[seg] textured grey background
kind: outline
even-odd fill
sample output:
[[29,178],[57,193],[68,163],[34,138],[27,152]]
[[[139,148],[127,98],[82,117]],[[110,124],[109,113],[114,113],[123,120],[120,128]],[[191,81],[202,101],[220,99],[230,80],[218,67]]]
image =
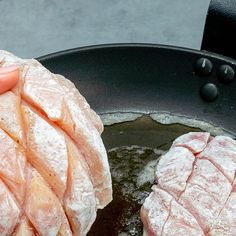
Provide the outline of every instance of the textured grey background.
[[35,57],[61,50],[82,46],[105,43],[128,42],[136,42],[157,43],[181,46],[192,48],[200,48],[201,41],[206,14],[210,0],[0,0],[0,48],[11,51],[22,57]]

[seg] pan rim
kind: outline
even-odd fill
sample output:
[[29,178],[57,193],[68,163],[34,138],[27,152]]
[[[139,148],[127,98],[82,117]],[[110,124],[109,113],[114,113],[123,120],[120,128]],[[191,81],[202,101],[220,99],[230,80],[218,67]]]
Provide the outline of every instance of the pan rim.
[[195,54],[223,60],[228,63],[231,64],[236,64],[236,60],[233,59],[222,55],[211,52],[188,48],[184,47],[168,45],[163,44],[143,43],[112,43],[110,44],[101,44],[85,46],[72,48],[59,51],[47,54],[36,58],[39,61],[49,60],[50,59],[72,54],[82,52],[104,49],[117,49],[121,48],[125,49],[136,48],[162,49],[170,50],[175,51],[181,51],[187,53],[191,53]]

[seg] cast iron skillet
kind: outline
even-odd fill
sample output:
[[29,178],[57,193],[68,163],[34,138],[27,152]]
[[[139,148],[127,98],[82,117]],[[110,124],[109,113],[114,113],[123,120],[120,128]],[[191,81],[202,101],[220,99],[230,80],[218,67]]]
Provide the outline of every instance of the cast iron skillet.
[[[236,71],[236,61],[222,56],[211,53],[167,46],[147,44],[114,44],[86,47],[73,49],[52,54],[38,58],[41,63],[53,72],[61,74],[73,81],[91,105],[98,113],[129,112],[133,112],[150,113],[163,111],[186,116],[212,123],[233,133],[236,133],[236,80],[234,79],[226,84],[222,75],[222,66],[227,65]],[[224,76],[230,76],[229,70],[223,70],[227,74]]]

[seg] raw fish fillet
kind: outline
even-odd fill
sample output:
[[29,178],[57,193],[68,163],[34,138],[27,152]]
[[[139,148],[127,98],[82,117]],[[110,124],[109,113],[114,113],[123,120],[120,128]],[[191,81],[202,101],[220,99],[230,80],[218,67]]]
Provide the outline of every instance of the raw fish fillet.
[[15,66],[19,66],[19,81],[12,90],[0,95],[0,235],[29,236],[37,235],[48,236],[82,236],[87,234],[96,217],[97,209],[103,209],[112,199],[112,189],[111,176],[106,151],[100,135],[103,130],[103,125],[99,117],[90,107],[85,98],[81,95],[72,82],[60,75],[53,74],[45,68],[36,60],[24,60],[4,51],[0,51],[0,69]]
[[236,181],[235,177],[236,169],[236,141],[231,138],[224,136],[210,137],[209,133],[201,132],[193,132],[184,135],[176,139],[168,152],[162,156],[156,168],[155,174],[157,184],[152,187],[153,191],[145,201],[141,209],[141,218],[144,225],[144,235],[157,236],[187,235],[191,236],[198,235],[217,236],[219,235],[236,236]]

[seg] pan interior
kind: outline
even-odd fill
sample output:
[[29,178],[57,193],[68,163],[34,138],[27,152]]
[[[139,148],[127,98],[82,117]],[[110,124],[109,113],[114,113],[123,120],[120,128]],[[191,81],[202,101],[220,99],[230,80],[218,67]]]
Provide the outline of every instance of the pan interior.
[[[169,124],[172,122],[178,121],[178,119],[169,119],[168,123],[165,118],[161,120],[159,115],[144,115],[138,116],[137,114],[133,116],[129,114],[117,115],[112,115],[102,116],[103,120],[106,124],[102,137],[108,153],[110,167],[111,169],[113,184],[113,201],[103,210],[98,212],[98,216],[96,221],[88,235],[109,235],[113,236],[118,235],[123,236],[130,235],[134,236],[142,235],[142,224],[139,215],[140,208],[145,199],[148,195],[154,182],[154,170],[160,156],[169,149],[174,139],[183,134],[193,131],[200,131],[204,129],[207,131],[212,131],[215,135],[224,133],[224,131],[211,125],[202,125],[202,121],[198,123],[201,129],[196,127],[196,121],[192,120],[193,127],[176,123]],[[133,120],[112,124],[112,122],[118,122],[117,117],[120,117],[119,120]],[[187,124],[191,124],[189,118]],[[116,116],[116,121],[112,120]]]

